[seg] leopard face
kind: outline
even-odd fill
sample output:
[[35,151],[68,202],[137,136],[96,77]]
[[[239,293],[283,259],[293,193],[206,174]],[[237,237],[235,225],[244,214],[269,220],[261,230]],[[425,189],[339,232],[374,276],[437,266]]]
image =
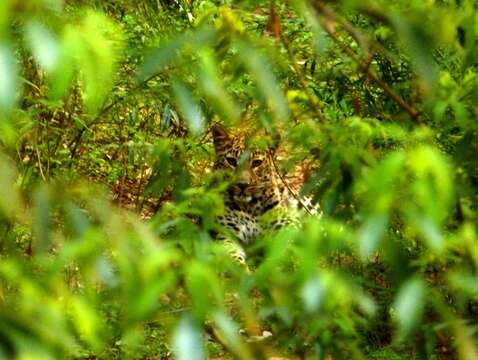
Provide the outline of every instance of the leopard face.
[[279,204],[284,189],[275,168],[275,151],[270,149],[263,151],[247,148],[245,136],[239,135],[232,135],[225,129],[219,125],[215,124],[212,128],[213,139],[216,152],[216,160],[214,166],[215,169],[222,169],[231,174],[231,183],[228,189],[228,197],[225,204],[231,209],[245,212],[254,216],[258,216],[273,208]]
[[[229,185],[225,201],[226,208],[225,213],[218,218],[219,222],[229,234],[218,237],[228,243],[234,244],[234,239],[246,244],[253,242],[260,235],[287,226],[296,226],[300,224],[299,220],[302,208],[310,214],[316,214],[318,210],[317,206],[310,207],[307,203],[307,198],[299,198],[298,194],[303,184],[307,173],[305,166],[299,166],[292,172],[285,173],[283,177],[278,172],[276,164],[285,155],[276,149],[269,149],[262,151],[247,146],[245,135],[230,133],[220,125],[216,124],[211,127],[216,152],[215,169],[225,171],[229,176]],[[245,252],[235,252],[237,256],[232,257],[245,259]]]

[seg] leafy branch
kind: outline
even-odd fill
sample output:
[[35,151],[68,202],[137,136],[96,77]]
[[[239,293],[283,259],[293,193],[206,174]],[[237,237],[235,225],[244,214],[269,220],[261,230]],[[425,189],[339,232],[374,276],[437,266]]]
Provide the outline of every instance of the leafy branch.
[[401,108],[410,115],[413,120],[420,122],[420,113],[414,106],[408,103],[392,89],[390,85],[383,80],[379,76],[370,66],[371,61],[375,55],[372,53],[368,55],[368,59],[362,60],[351,47],[343,42],[338,36],[334,28],[333,24],[338,23],[353,37],[365,52],[367,54],[372,49],[377,48],[374,42],[369,41],[364,35],[349,22],[343,19],[334,11],[329,7],[319,1],[312,1],[313,8],[318,12],[318,18],[323,28],[331,38],[341,49],[345,53],[356,62],[360,71],[368,78],[372,80]]

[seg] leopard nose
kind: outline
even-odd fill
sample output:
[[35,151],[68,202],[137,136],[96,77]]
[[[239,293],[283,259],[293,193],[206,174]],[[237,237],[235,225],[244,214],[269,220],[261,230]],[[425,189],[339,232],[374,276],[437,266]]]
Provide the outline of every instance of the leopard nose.
[[237,186],[241,191],[242,192],[247,188],[248,184],[247,182],[239,182],[238,181]]

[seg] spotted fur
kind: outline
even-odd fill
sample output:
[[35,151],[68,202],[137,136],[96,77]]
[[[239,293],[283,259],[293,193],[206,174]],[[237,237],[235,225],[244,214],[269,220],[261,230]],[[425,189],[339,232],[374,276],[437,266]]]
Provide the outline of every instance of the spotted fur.
[[309,199],[299,199],[298,195],[306,177],[305,171],[301,168],[282,177],[279,173],[276,164],[283,155],[276,149],[269,149],[262,151],[246,148],[246,137],[240,134],[232,135],[220,125],[216,124],[211,127],[216,155],[214,169],[226,170],[230,175],[230,183],[225,201],[226,207],[225,214],[219,218],[219,222],[226,230],[228,234],[221,237],[231,249],[231,256],[241,261],[245,261],[245,252],[241,250],[241,255],[237,256],[237,248],[236,241],[245,244],[250,244],[261,234],[269,230],[275,230],[285,226],[296,225],[300,224],[300,216],[301,208],[310,213],[317,213],[317,208],[312,205]]

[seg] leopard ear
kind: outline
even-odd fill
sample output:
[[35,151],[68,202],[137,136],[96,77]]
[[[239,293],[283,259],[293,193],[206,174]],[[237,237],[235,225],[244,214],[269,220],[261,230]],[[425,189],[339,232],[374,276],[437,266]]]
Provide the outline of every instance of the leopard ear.
[[230,144],[230,137],[226,129],[220,125],[216,123],[212,125],[211,129],[213,137],[213,140],[216,151],[222,150]]

